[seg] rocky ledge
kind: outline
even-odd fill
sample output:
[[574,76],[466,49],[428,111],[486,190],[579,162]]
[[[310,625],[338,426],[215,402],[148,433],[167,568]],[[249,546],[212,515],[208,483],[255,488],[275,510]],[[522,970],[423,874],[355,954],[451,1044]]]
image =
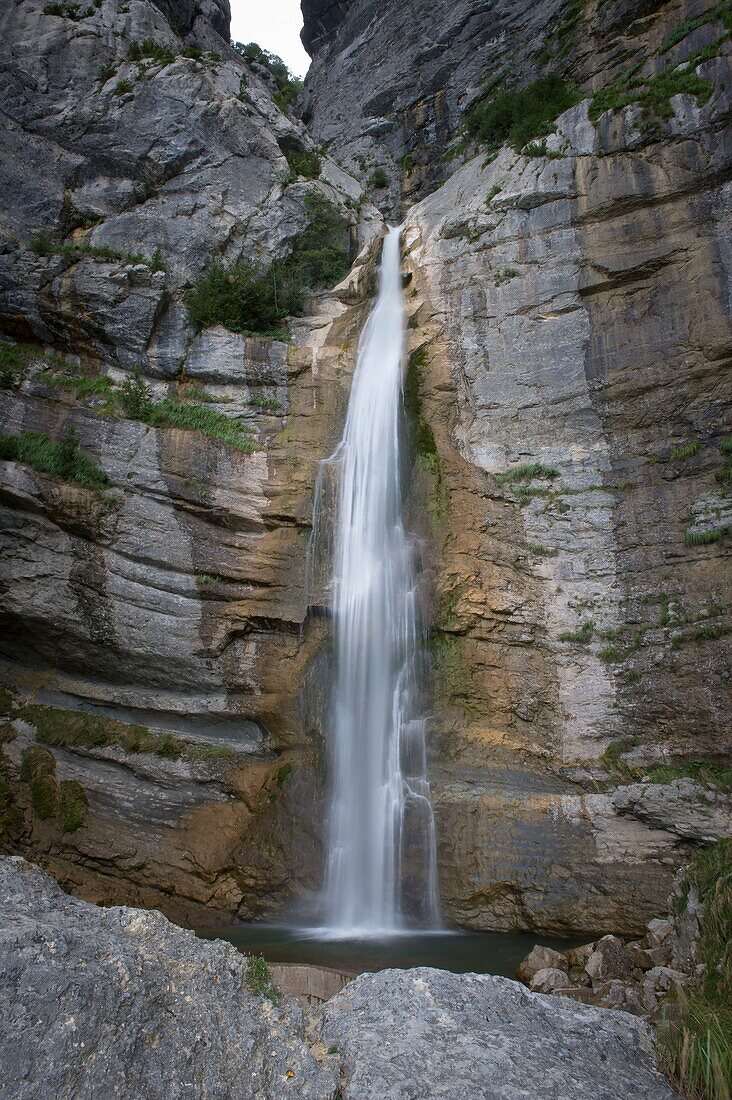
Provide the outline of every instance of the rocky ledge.
[[23,1100],[45,1096],[84,1098],[247,1098],[292,1097],[352,1100],[431,1097],[573,1098],[666,1100],[674,1095],[655,1067],[650,1028],[640,1019],[563,1000],[544,998],[507,979],[450,973],[425,968],[361,975],[322,1007],[305,1016],[295,1001],[278,995],[261,975],[254,981],[252,962],[222,941],[203,942],[155,912],[119,907],[106,909],[69,897],[42,870],[17,857],[0,859],[0,1064],[3,1068],[0,1096]]

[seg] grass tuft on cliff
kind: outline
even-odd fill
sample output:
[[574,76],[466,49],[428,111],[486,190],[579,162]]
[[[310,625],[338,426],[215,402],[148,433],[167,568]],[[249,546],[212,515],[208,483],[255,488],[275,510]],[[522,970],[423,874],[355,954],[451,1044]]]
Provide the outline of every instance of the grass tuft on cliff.
[[727,839],[707,848],[686,870],[682,878],[677,908],[684,906],[692,888],[697,894],[702,906],[699,950],[704,969],[696,987],[681,994],[677,1003],[672,1005],[659,1031],[660,1054],[667,1069],[684,1096],[698,1100],[729,1100],[732,1075],[732,840]]
[[160,401],[155,401],[149,388],[140,373],[136,372],[122,384],[118,400],[127,416],[157,428],[172,428],[197,431],[210,438],[216,439],[245,454],[250,454],[254,447],[253,441],[242,423],[206,406],[195,402],[180,402],[165,398]]
[[555,74],[550,74],[522,88],[507,90],[474,106],[466,115],[466,128],[469,135],[480,142],[489,150],[496,150],[506,142],[518,153],[530,142],[552,133],[557,117],[577,103],[581,97],[570,82]]
[[272,981],[270,972],[263,956],[248,956],[247,961],[246,976],[247,984],[253,995],[268,999],[271,1003],[276,1004],[280,997],[280,991]]
[[73,427],[69,427],[60,442],[54,441],[44,435],[36,433],[26,433],[22,435],[0,435],[0,460],[14,461],[28,465],[34,469],[80,485],[85,488],[98,489],[108,484],[108,478],[89,457],[79,450],[79,439]]

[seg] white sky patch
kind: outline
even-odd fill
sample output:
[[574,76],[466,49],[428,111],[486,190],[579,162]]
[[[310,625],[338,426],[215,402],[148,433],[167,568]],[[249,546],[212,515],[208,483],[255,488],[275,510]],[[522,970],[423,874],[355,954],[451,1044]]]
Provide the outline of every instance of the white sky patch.
[[302,46],[299,36],[303,24],[299,0],[231,0],[231,38],[244,43],[254,42],[282,58],[294,74],[300,77],[304,77],[311,60]]

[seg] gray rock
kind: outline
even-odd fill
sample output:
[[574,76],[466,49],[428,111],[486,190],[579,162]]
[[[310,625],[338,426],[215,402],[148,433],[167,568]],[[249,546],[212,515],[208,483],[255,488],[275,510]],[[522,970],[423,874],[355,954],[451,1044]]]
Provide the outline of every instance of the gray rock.
[[594,951],[586,963],[585,970],[592,980],[593,986],[614,979],[625,979],[631,976],[634,964],[632,955],[625,947],[622,941],[614,936],[604,936],[597,943]]
[[530,980],[529,986],[532,991],[540,993],[551,993],[556,989],[566,985],[567,981],[567,972],[556,968],[547,967],[536,972]]
[[38,1100],[49,1096],[79,1100],[173,1100],[184,1097],[239,1098],[299,1097],[317,1100],[333,1097],[336,1085],[332,1070],[319,1064],[304,1040],[303,1016],[291,1000],[275,1006],[248,991],[246,958],[221,941],[205,942],[168,922],[161,914],[124,907],[104,909],[71,898],[38,868],[19,859],[2,858],[0,862],[0,1059],[3,1068],[0,1097],[16,1100]]
[[558,997],[544,998],[507,979],[478,975],[456,975],[426,967],[408,971],[389,971],[358,977],[324,1007],[323,1041],[338,1048],[344,1064],[343,1100],[475,1100],[480,1097],[489,1100],[588,1100],[669,1100],[674,1094],[655,1067],[651,1034],[646,1024],[626,1014],[598,1010]]
[[613,793],[613,802],[619,814],[630,815],[651,825],[671,832],[684,839],[712,843],[732,834],[732,796],[728,793],[712,789],[688,777],[675,780],[667,784],[641,783],[619,788]]
[[561,953],[550,948],[539,945],[535,945],[530,952],[521,962],[516,972],[516,978],[525,984],[529,984],[536,973],[547,968],[552,968],[562,971],[566,974],[568,970],[568,959]]

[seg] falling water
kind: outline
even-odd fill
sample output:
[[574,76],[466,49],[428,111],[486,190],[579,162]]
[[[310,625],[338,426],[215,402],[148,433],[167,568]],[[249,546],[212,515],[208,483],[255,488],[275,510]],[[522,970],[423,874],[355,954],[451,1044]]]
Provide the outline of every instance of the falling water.
[[419,714],[419,680],[425,649],[415,591],[414,547],[404,530],[401,457],[403,430],[402,373],[404,346],[404,309],[400,269],[400,229],[391,229],[384,241],[377,302],[362,332],[343,439],[333,456],[322,465],[314,517],[315,542],[331,495],[336,518],[332,535],[331,595],[334,623],[336,670],[330,712],[330,789],[324,897],[325,924],[335,932],[350,935],[393,931],[410,926],[434,926],[439,922],[434,822],[426,773],[425,722]]

